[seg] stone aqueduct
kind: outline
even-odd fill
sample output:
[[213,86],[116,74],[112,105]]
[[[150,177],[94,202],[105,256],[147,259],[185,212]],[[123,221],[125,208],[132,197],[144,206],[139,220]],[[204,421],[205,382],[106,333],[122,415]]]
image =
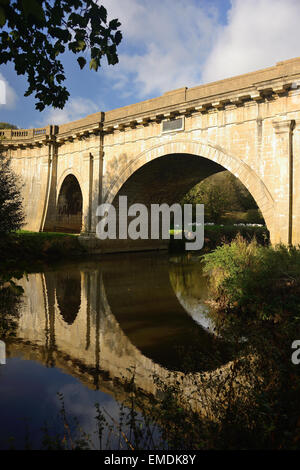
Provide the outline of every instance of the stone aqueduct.
[[[128,195],[128,204],[139,202],[144,204],[177,202],[194,184],[213,173],[227,169],[240,179],[254,197],[265,219],[273,242],[300,244],[300,57],[278,63],[273,67],[192,88],[183,88],[168,92],[160,97],[110,111],[92,114],[83,119],[59,126],[51,125],[43,129],[1,130],[1,147],[12,157],[13,167],[24,181],[24,197],[26,212],[26,229],[35,231],[78,230],[89,240],[95,240],[96,209],[100,202],[116,202],[116,195]],[[137,248],[141,239],[131,243],[117,240],[109,247],[110,251]]]

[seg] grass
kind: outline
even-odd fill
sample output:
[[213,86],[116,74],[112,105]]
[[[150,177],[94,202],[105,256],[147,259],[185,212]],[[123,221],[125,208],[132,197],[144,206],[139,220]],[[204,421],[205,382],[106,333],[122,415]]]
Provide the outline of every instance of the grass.
[[78,234],[54,232],[37,232],[22,230],[16,232],[17,235],[28,236],[30,236],[41,239],[49,239],[65,237],[77,237],[80,235]]
[[69,259],[78,257],[84,255],[87,251],[80,245],[78,234],[43,232],[20,231],[0,236],[0,261],[5,264],[12,265],[19,263],[35,261],[46,261],[55,260],[60,258]]
[[220,222],[225,225],[231,225],[237,223],[252,223],[263,224],[264,226],[264,220],[260,211],[256,209],[250,209],[247,211],[228,211],[224,213],[221,217]]

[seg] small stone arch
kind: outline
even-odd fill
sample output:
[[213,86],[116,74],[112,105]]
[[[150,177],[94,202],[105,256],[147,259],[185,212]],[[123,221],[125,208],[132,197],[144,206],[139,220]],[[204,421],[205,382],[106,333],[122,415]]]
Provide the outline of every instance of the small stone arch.
[[104,201],[111,204],[123,185],[133,173],[148,163],[158,158],[171,154],[182,154],[193,155],[205,158],[218,164],[235,175],[244,185],[253,197],[261,211],[267,225],[270,231],[273,221],[274,201],[270,193],[265,185],[258,175],[244,162],[239,158],[228,153],[218,145],[205,142],[197,141],[176,140],[158,145],[140,153],[137,157],[131,160],[120,175],[111,182],[104,197]]
[[75,168],[68,168],[62,172],[57,182],[56,201],[57,202],[61,188],[62,185],[64,181],[68,175],[73,175],[77,180],[81,190],[83,198],[84,198],[84,193],[83,189],[84,185],[82,180],[81,175]]
[[83,204],[83,197],[81,188],[78,179],[70,171],[61,182],[57,195],[56,212],[56,231],[72,233],[80,233],[82,228]]

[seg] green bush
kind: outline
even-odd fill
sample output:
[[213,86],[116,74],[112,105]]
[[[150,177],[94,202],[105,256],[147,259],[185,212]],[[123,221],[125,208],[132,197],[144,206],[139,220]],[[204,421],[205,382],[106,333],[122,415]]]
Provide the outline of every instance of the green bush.
[[[204,245],[202,251],[204,252],[208,252],[214,249],[218,246],[225,243],[230,243],[239,234],[246,240],[250,242],[254,237],[260,245],[269,245],[269,230],[264,226],[248,225],[242,224],[240,225],[206,225],[204,231]],[[185,238],[181,239],[174,239],[174,229],[169,232],[171,236],[170,241],[169,248],[171,252],[177,251],[180,252],[184,251],[186,242]]]
[[84,255],[85,251],[79,242],[77,235],[59,233],[43,232],[31,232],[19,231],[21,232],[11,233],[0,237],[0,262],[4,262],[13,265],[16,263],[25,262],[32,262],[38,260],[46,260],[64,258],[75,258]]
[[230,243],[217,247],[215,251],[204,255],[204,272],[210,275],[210,281],[211,293],[215,302],[223,312],[237,313],[240,315],[255,316],[262,319],[279,318],[286,315],[298,316],[300,311],[300,249],[295,247],[290,248],[280,245],[275,247],[269,246],[260,246],[255,239],[248,243],[240,235]]
[[259,209],[249,209],[246,214],[246,221],[247,223],[258,224],[264,224],[264,220],[261,213]]
[[11,167],[11,158],[0,154],[0,237],[10,232],[20,229],[24,224],[25,217],[23,208],[21,191],[22,183],[19,177],[14,172]]
[[293,340],[300,338],[300,247],[288,247],[281,245],[275,247],[259,245],[255,240],[248,243],[239,235],[235,240],[218,248],[213,252],[203,256],[204,272],[210,275],[210,316],[214,319],[216,330],[223,338],[236,344],[239,358],[238,370],[243,377],[242,388],[246,383],[251,385],[246,394],[237,387],[234,392],[237,400],[231,401],[230,419],[222,421],[222,428],[219,435],[223,435],[226,448],[294,449],[299,448],[300,437],[299,404],[300,381],[298,367],[291,359]]
[[206,225],[204,233],[205,239],[205,247],[210,250],[215,248],[219,245],[230,242],[236,238],[239,234],[246,240],[250,242],[254,237],[260,245],[269,245],[269,231],[265,226],[261,227],[260,226],[240,224],[241,225]]

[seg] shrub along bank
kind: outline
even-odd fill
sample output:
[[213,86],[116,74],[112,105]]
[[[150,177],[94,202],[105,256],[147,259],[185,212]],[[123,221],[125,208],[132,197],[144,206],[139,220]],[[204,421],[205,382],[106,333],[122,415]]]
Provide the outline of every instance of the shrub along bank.
[[79,242],[77,235],[59,233],[27,232],[23,231],[0,236],[0,262],[7,264],[15,264],[21,262],[44,261],[63,258],[75,258],[84,255],[85,251]]
[[[231,225],[217,225],[214,224],[210,225],[205,225],[204,232],[204,245],[202,251],[208,252],[214,249],[218,246],[225,243],[230,243],[239,234],[248,242],[255,238],[258,243],[264,246],[268,245],[270,241],[268,229],[264,226],[247,224]],[[170,244],[170,251],[181,251],[185,249],[185,239],[174,239],[174,230],[169,231],[171,235]]]
[[216,248],[213,252],[204,255],[204,272],[209,274],[211,295],[216,305],[221,312],[253,319],[279,321],[285,317],[296,318],[300,315],[300,249],[296,247],[289,247],[282,245],[274,246],[260,246],[256,240],[249,242],[239,236],[229,244],[225,244]]
[[273,449],[299,449],[300,435],[300,408],[299,397],[300,389],[299,360],[294,360],[300,357],[293,345],[300,337],[300,247],[273,246],[261,246],[254,240],[248,243],[239,236],[229,244],[217,247],[214,251],[203,256],[204,272],[209,275],[210,295],[210,315],[214,320],[218,332],[225,339],[236,342],[239,350],[237,366],[245,378],[245,383],[251,384],[251,389],[247,396],[240,395],[224,428],[226,430],[225,447]]

